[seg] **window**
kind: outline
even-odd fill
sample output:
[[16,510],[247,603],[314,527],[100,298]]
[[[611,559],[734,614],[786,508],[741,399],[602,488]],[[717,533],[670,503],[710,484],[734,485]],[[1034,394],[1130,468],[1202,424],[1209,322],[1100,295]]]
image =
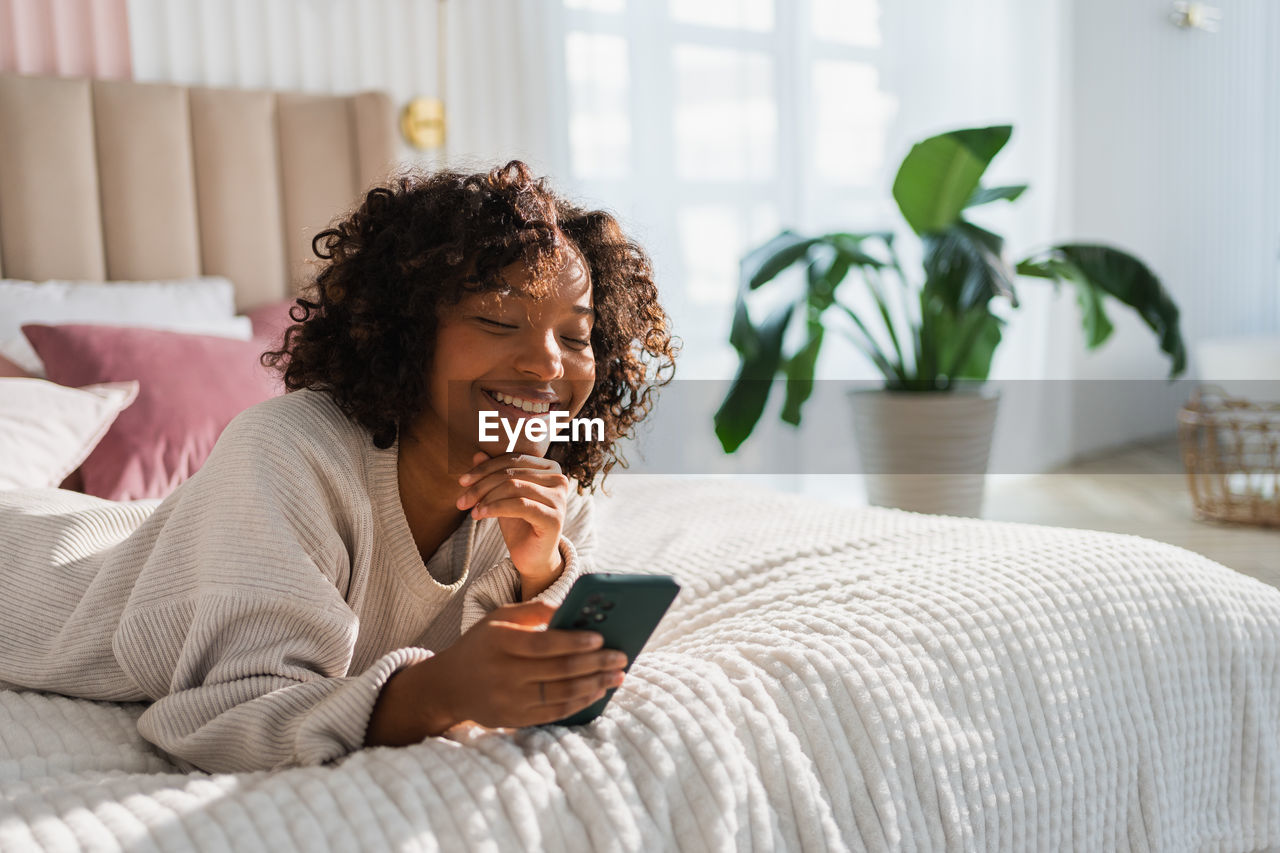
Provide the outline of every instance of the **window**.
[[576,194],[617,210],[654,256],[666,302],[683,343],[681,378],[720,378],[731,375],[737,361],[727,340],[741,256],[786,226],[805,230],[879,224],[886,180],[885,141],[896,103],[882,89],[878,0],[667,0],[564,0],[563,19],[569,170]]

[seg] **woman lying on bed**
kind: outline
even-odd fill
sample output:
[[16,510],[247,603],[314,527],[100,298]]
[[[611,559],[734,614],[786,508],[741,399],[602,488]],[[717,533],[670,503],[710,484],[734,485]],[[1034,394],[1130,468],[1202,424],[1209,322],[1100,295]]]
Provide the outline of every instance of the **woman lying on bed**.
[[[279,351],[266,355],[292,392],[243,412],[225,431],[203,468],[155,509],[140,503],[129,525],[103,523],[119,506],[65,491],[0,493],[0,579],[0,684],[105,700],[153,702],[137,722],[142,735],[184,765],[215,771],[256,769],[325,762],[362,746],[413,743],[464,720],[511,728],[551,722],[587,706],[620,681],[625,658],[601,648],[598,633],[541,630],[574,579],[587,569],[593,541],[589,488],[617,462],[612,444],[648,412],[652,388],[669,378],[674,349],[647,258],[606,212],[582,210],[557,197],[517,162],[487,174],[411,176],[370,192],[358,210],[314,240],[323,265]],[[497,411],[507,426],[558,410],[605,423],[604,441],[536,442],[480,441],[480,411]]]

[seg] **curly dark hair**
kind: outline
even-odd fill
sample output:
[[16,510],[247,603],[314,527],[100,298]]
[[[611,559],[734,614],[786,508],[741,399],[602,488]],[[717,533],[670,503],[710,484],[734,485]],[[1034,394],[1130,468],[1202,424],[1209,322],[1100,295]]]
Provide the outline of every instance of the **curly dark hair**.
[[533,272],[528,294],[538,298],[540,272],[563,263],[566,237],[585,258],[593,288],[595,322],[591,338],[596,373],[594,388],[578,417],[599,418],[605,423],[604,441],[556,443],[548,454],[583,488],[595,489],[597,475],[627,464],[614,445],[650,412],[655,390],[670,381],[679,347],[669,331],[669,319],[659,303],[652,265],[644,249],[627,237],[609,212],[581,208],[558,196],[521,161],[485,173],[407,172],[369,191],[357,209],[312,239],[313,251],[323,262],[313,282],[293,304],[281,348],[262,355],[263,364],[281,371],[287,390],[307,388],[326,391],[347,415],[370,431],[374,445],[385,450],[394,443],[401,425],[412,422],[427,406],[427,369],[432,359],[440,310],[459,301],[467,293],[509,290],[500,270],[521,261]]

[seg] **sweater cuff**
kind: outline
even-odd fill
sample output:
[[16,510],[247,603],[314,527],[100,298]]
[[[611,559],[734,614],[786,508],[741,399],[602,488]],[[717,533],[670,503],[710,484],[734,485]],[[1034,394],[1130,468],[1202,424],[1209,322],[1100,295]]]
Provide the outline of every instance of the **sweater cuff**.
[[[521,591],[521,578],[511,558],[507,555],[475,582],[465,595],[460,630],[464,633],[498,607],[519,602]],[[544,602],[553,607],[559,607],[573,583],[586,569],[572,542],[562,535],[559,542],[559,551],[564,562],[564,566],[560,575],[553,583],[531,600]]]
[[[583,563],[578,556],[576,549],[570,540],[561,535],[559,547],[564,563],[563,569],[559,577],[550,585],[531,600],[544,602],[554,607],[559,607],[563,602],[569,590],[578,577],[585,572]],[[516,591],[516,599],[519,599],[520,588],[517,584]]]
[[299,765],[313,765],[325,763],[362,748],[370,719],[382,687],[397,672],[432,656],[433,652],[424,648],[406,647],[388,653],[377,660],[359,676],[346,678],[341,686],[313,707],[299,726],[296,737],[296,758]]

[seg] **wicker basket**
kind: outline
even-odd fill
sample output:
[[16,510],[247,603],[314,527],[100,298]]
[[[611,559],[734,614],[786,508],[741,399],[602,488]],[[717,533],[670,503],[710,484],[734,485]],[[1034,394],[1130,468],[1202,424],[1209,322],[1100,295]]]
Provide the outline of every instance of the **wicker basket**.
[[1197,390],[1178,416],[1180,446],[1197,517],[1219,521],[1280,527],[1280,403],[1261,404],[1240,398],[1232,398],[1216,387],[1206,385]]

